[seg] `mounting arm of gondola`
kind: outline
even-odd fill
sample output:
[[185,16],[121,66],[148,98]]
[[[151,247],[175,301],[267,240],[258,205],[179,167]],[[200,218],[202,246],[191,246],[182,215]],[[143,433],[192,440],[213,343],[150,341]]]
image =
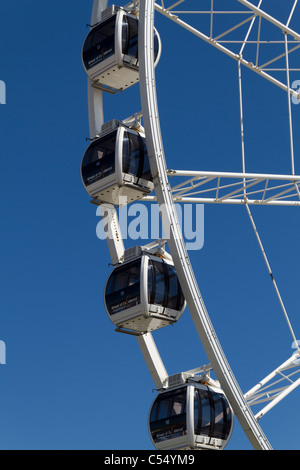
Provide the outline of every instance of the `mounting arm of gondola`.
[[138,130],[144,133],[144,129],[141,124],[142,117],[142,113],[141,111],[123,120],[122,123],[128,127],[133,129]]
[[[124,246],[120,231],[116,209],[111,205],[102,205],[100,209],[102,217],[106,217],[107,225],[107,242],[113,265],[119,263],[122,259],[124,252]],[[87,83],[88,87],[88,102],[89,124],[90,138],[93,139],[100,134],[104,123],[103,102],[103,94],[101,90],[93,86],[92,80],[88,77]],[[94,25],[100,21],[102,13],[107,7],[108,0],[95,0],[93,3],[93,7],[91,20],[91,24]]]
[[89,120],[89,124],[90,138],[93,139],[99,135],[101,131],[102,125],[104,124],[103,105],[103,98],[101,90],[93,86],[93,82],[88,78],[88,100]]
[[112,262],[113,265],[117,265],[123,262],[125,249],[118,218],[116,209],[113,205],[109,204],[102,204],[98,207],[101,213],[108,246]]
[[137,336],[137,340],[139,345],[145,361],[153,380],[155,385],[158,390],[166,387],[168,382],[168,375],[151,333],[145,333],[147,334]]
[[[92,80],[88,77],[88,108],[89,118],[90,138],[92,139],[101,132],[102,125],[104,124],[103,108],[103,104],[102,91],[94,87]],[[91,19],[91,25],[94,25],[100,21],[102,13],[107,7],[108,0],[97,0],[93,2],[93,7]]]

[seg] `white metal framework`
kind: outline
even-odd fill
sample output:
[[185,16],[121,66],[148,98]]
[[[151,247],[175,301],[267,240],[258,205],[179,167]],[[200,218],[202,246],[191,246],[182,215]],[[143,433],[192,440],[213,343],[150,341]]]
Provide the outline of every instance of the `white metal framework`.
[[[258,384],[245,394],[245,397],[249,405],[252,406],[265,402],[269,402],[269,404],[259,411],[255,416],[257,420],[261,418],[272,408],[296,388],[300,385],[300,378],[296,375],[300,373],[299,360],[300,353],[297,352],[276,369],[258,383]],[[280,388],[277,384],[281,384]],[[271,388],[276,386],[276,388]]]
[[[295,174],[295,163],[291,101],[290,96],[296,103],[300,98],[300,89],[292,89],[291,72],[300,72],[300,34],[291,29],[291,22],[299,11],[298,0],[292,2],[289,9],[285,8],[281,21],[268,14],[261,8],[264,4],[263,0],[256,1],[257,5],[244,0],[237,0],[224,3],[217,0],[209,0],[200,5],[203,9],[207,4],[207,10],[194,11],[195,5],[189,0],[180,0],[167,7],[163,1],[155,3],[155,9],[175,23],[219,50],[238,62],[241,121],[241,136],[243,160],[243,168],[241,173],[208,172],[198,171],[194,172],[169,170],[169,175],[184,178],[184,183],[178,184],[172,188],[175,199],[184,202],[243,204],[284,205],[298,206],[300,202],[300,193],[299,189],[300,177]],[[290,134],[290,153],[291,173],[286,175],[264,174],[247,174],[245,164],[241,65],[246,67],[278,87],[287,92],[288,102],[288,115]],[[199,17],[206,17],[206,32],[197,28],[197,21]],[[233,24],[228,28],[224,27],[219,18],[224,18],[224,25]],[[217,6],[221,6],[223,10],[217,10]],[[241,8],[236,8],[239,3]],[[178,10],[179,4],[182,9]],[[266,29],[268,34],[266,39]]]
[[[165,210],[163,221],[165,230],[169,234],[168,245],[191,316],[210,363],[209,365],[188,373],[201,373],[208,378],[209,371],[213,369],[245,433],[254,449],[268,450],[272,447],[257,421],[300,384],[300,379],[295,377],[300,371],[298,360],[300,356],[299,345],[295,354],[245,394],[241,390],[222,349],[202,298],[183,239],[174,203],[183,202],[230,204],[241,204],[245,205],[294,342],[297,344],[295,335],[249,207],[253,205],[300,206],[300,176],[295,173],[295,163],[291,99],[300,100],[300,92],[291,87],[290,72],[300,70],[292,64],[292,57],[300,51],[300,34],[290,28],[296,11],[300,8],[297,0],[293,1],[286,18],[277,19],[262,9],[263,0],[257,0],[255,4],[245,0],[232,0],[226,3],[225,10],[216,10],[217,0],[207,0],[207,10],[196,11],[190,7],[190,0],[180,0],[167,7],[164,0],[157,3],[153,0],[135,0],[125,7],[139,15],[139,81],[143,120],[152,175],[155,187],[155,196],[146,196],[144,200],[156,200]],[[238,62],[241,128],[242,172],[221,172],[173,170],[167,170],[159,119],[154,70],[153,42],[154,14],[155,10]],[[290,174],[283,175],[246,173],[244,141],[241,66],[245,66],[287,93],[288,101],[288,116],[290,136]],[[170,379],[151,333],[137,335],[137,340],[157,389],[167,388]],[[108,222],[107,240],[113,265],[124,262],[125,249],[120,230],[116,209],[110,205],[101,205],[102,214]],[[90,135],[92,139],[100,133],[104,122],[103,111],[102,91],[88,78],[88,94]],[[107,6],[107,0],[94,0],[91,25],[100,21],[102,12]],[[207,17],[207,32],[195,27],[194,18]],[[266,24],[270,25],[275,39],[266,40],[261,33]],[[250,408],[264,402],[270,402],[255,414]],[[220,17],[228,19],[225,29],[220,30]],[[186,8],[178,10],[179,5]]]
[[[168,174],[172,179],[178,177],[185,178],[184,182],[179,183],[171,187],[174,202],[213,203],[263,205],[300,206],[300,196],[299,192],[300,184],[300,176],[244,173],[215,172],[178,170],[168,170]],[[143,199],[149,201],[156,200],[155,196],[148,196]]]
[[[257,6],[247,0],[235,0],[221,3],[222,11],[214,9],[219,0],[210,0],[204,4],[209,4],[209,9],[194,11],[195,4],[189,0],[180,0],[168,7],[163,0],[159,3],[155,3],[155,9],[179,25],[250,69],[299,99],[300,93],[292,89],[289,82],[289,72],[294,71],[299,71],[299,67],[289,68],[289,55],[300,49],[300,34],[289,27],[296,9],[299,0],[295,0],[289,16],[285,21],[280,21],[268,14],[261,8],[263,0],[259,1]],[[203,15],[207,16],[208,23],[207,34],[193,26],[193,21],[188,23],[181,18],[187,16]],[[216,18],[222,15],[233,19],[233,24],[231,28],[216,32]],[[275,33],[275,38],[262,39],[262,31],[266,22],[273,25]],[[266,63],[263,59],[265,57],[263,53],[265,48],[270,48],[270,45],[276,46],[275,51]],[[285,72],[287,76],[287,81],[276,78],[276,72]],[[181,10],[175,8],[180,5],[185,5],[187,9]],[[242,5],[240,9],[236,8],[237,2]],[[258,29],[254,28],[255,23],[258,23]],[[281,59],[285,59],[285,65],[282,64]]]

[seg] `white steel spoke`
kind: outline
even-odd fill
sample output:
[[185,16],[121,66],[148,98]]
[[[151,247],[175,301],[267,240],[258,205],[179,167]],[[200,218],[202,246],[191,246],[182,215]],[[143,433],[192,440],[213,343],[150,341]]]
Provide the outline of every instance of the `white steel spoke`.
[[[251,211],[248,204],[245,204],[246,210],[256,237],[270,276],[278,299],[286,321],[294,342],[297,345],[297,340],[286,309],[274,276],[265,250],[261,238],[259,234]],[[246,170],[245,155],[245,138],[243,116],[243,103],[242,80],[240,61],[238,64],[239,92],[240,112],[241,147],[242,165],[244,174]],[[294,165],[293,144],[291,126],[292,128],[291,117],[291,111],[289,95],[288,94],[289,108],[289,117],[292,154],[292,171],[294,175]],[[277,201],[282,200],[283,194],[291,193],[294,189],[294,185],[286,184],[281,187],[288,186],[288,189],[276,194]],[[265,197],[267,190],[267,186],[266,184],[263,197],[265,202],[269,202],[274,199],[274,194],[266,200]],[[244,186],[244,198],[247,199],[247,188],[245,183]],[[288,53],[287,55],[287,65],[288,63]],[[298,187],[295,182],[295,187]],[[287,50],[287,43],[286,45],[286,52]],[[289,80],[288,85],[289,87]]]
[[[267,267],[268,272],[271,278],[273,285],[274,288],[282,309],[286,321],[294,342],[296,344],[297,344],[297,340],[293,329],[286,309],[283,300],[281,296],[275,279],[272,270],[266,253],[260,237],[253,217],[251,212],[247,204],[246,203],[246,207],[251,223],[261,251]],[[299,351],[299,346],[298,349]]]
[[[292,174],[295,174],[294,152],[293,131],[292,114],[290,97],[288,95],[288,110],[289,122],[290,140],[291,160],[291,164]],[[287,80],[287,85],[289,89],[290,87],[290,82],[289,61],[289,53],[287,41],[287,34],[285,34],[285,40],[286,60]]]
[[[245,38],[241,49],[240,52],[241,57],[243,53],[243,51],[248,40],[249,36],[254,24],[255,20],[256,17],[254,17],[251,22],[251,24],[248,30]],[[263,0],[260,0],[258,7],[260,7],[262,3]],[[240,66],[240,61],[239,63],[239,68]]]
[[295,0],[294,4],[292,9],[288,20],[286,26],[288,27],[295,11],[296,5],[297,7],[298,0]]

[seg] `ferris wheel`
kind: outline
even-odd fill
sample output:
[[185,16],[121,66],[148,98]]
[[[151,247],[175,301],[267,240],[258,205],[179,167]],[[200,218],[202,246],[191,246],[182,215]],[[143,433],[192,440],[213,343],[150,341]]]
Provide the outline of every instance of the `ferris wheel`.
[[[88,96],[90,135],[91,141],[82,159],[81,170],[82,182],[93,203],[98,205],[105,223],[108,246],[113,268],[105,288],[105,308],[117,331],[135,336],[158,392],[149,412],[149,431],[152,442],[157,449],[223,449],[231,438],[234,415],[254,449],[271,450],[271,445],[260,425],[260,419],[300,385],[300,347],[252,212],[252,206],[300,206],[300,176],[296,174],[293,117],[293,105],[300,101],[300,83],[292,81],[292,74],[299,71],[296,54],[300,52],[300,35],[292,27],[300,11],[298,0],[287,1],[284,8],[270,11],[268,0],[232,0],[225,5],[217,0],[201,1],[201,10],[196,10],[193,0],[180,0],[167,7],[165,0],[134,0],[125,6],[107,5],[107,0],[94,0],[91,27],[82,48],[82,62],[88,77]],[[175,206],[175,202],[240,205],[245,207],[295,349],[291,356],[245,393],[241,389],[225,355],[203,300],[185,243]],[[235,172],[171,169],[167,167],[159,116],[155,75],[155,68],[161,59],[162,41],[154,23],[154,14],[159,14],[237,62],[238,91],[240,117],[241,173]],[[286,93],[286,112],[289,131],[289,170],[284,174],[247,172],[244,136],[243,66]],[[154,340],[155,331],[180,321],[187,306],[208,360],[207,364],[169,376]],[[119,222],[117,208],[138,200],[158,203],[166,236],[146,245],[125,249]],[[140,87],[141,110],[122,121],[115,120],[104,122],[103,94],[118,94],[133,86]],[[263,404],[255,415],[251,408]]]

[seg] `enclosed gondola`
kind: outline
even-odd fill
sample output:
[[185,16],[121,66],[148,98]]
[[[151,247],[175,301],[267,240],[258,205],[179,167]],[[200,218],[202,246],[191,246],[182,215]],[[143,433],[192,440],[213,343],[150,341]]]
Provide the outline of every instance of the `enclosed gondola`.
[[[114,93],[125,89],[135,84],[139,81],[138,44],[138,21],[137,17],[121,8],[114,5],[103,12],[101,21],[91,29],[85,40],[82,50],[82,61],[86,72],[91,80],[101,88]],[[154,53],[155,65],[158,63],[161,51],[161,44],[160,37],[154,28]]]
[[108,315],[112,322],[120,329],[138,333],[150,332],[176,322],[182,314],[185,308],[185,300],[183,294],[173,263],[166,259],[147,253],[142,254],[128,262],[116,267],[111,274],[106,285],[105,292],[105,304]]
[[156,449],[162,450],[183,449],[181,450],[204,449],[221,450],[225,448],[230,438],[233,427],[233,412],[222,390],[200,383],[192,382],[159,393],[155,399],[150,410],[148,426],[150,435],[153,443]]
[[118,206],[135,201],[152,192],[154,188],[151,175],[145,137],[138,132],[121,124],[119,121],[113,121],[105,125],[105,131],[91,143],[84,155],[81,165],[81,176],[83,185],[88,193],[96,203],[109,203]]

